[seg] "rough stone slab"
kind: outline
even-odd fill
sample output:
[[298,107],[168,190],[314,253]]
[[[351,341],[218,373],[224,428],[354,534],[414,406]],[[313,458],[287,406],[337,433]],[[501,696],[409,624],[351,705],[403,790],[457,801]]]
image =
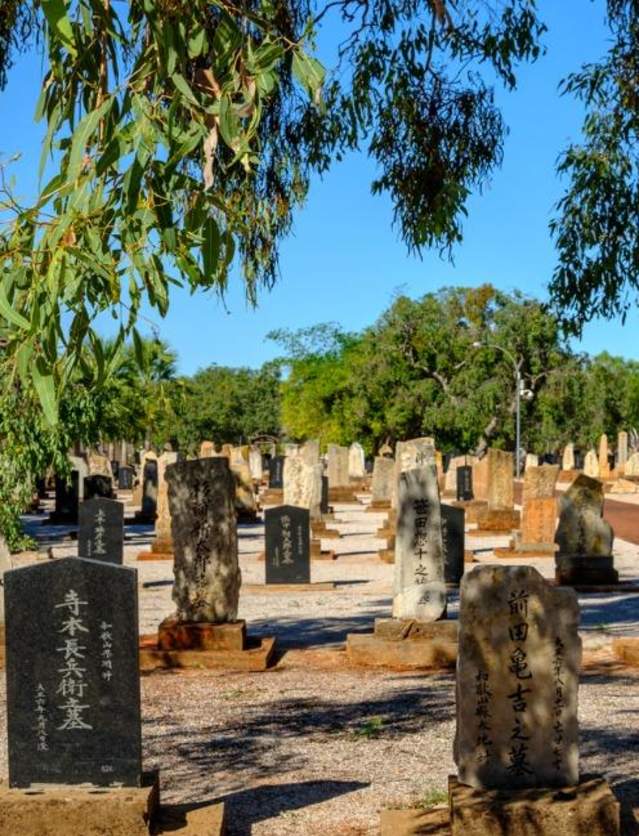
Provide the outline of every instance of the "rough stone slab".
[[241,651],[222,650],[218,651],[178,650],[165,651],[158,648],[156,636],[142,636],[140,642],[140,669],[145,672],[157,669],[223,669],[249,671],[264,671],[271,665],[276,641],[274,637],[248,640],[246,649]]
[[72,787],[51,785],[26,789],[8,789],[6,784],[0,784],[0,836],[106,836],[149,836],[151,823],[157,815],[159,803],[159,782],[157,772],[145,777],[144,786],[140,788],[96,788],[85,786]]
[[[450,639],[446,628],[440,637],[434,634],[430,638],[401,640],[385,639],[375,634],[348,634],[346,645],[347,657],[351,663],[360,666],[387,668],[395,670],[436,669],[449,669],[455,666],[457,655],[457,642]],[[434,622],[433,626],[440,624],[447,624],[447,622]]]
[[333,591],[336,587],[336,582],[312,582],[305,584],[262,584],[250,583],[242,585],[242,593],[267,594],[273,594],[288,593]]
[[450,836],[449,813],[448,809],[435,809],[431,810],[415,809],[393,809],[391,810],[382,810],[380,817],[380,836]]
[[450,503],[455,507],[462,508],[465,510],[465,524],[477,524],[479,516],[487,507],[487,501],[477,499],[467,501],[461,500],[457,500]]
[[510,509],[502,509],[494,510],[488,508],[478,514],[477,520],[478,530],[472,532],[472,536],[482,536],[477,532],[500,532],[504,531],[509,532],[516,528],[520,525],[521,512]]
[[612,646],[612,651],[617,659],[627,665],[635,667],[639,667],[639,637],[625,637],[613,639]]
[[225,806],[222,801],[193,809],[185,809],[183,805],[169,805],[161,807],[159,826],[159,834],[178,833],[182,836],[223,836],[226,832],[226,825]]
[[203,622],[180,622],[173,618],[167,618],[160,625],[158,631],[158,650],[192,650],[215,651],[221,650],[238,651],[244,650],[246,645],[246,622],[242,620],[219,624]]
[[488,791],[474,789],[461,783],[452,775],[449,779],[449,797],[451,836],[495,836],[500,833],[509,836],[620,836],[620,806],[606,780],[600,777],[584,779],[575,787],[555,789],[541,789]]
[[374,634],[381,639],[396,641],[434,639],[445,639],[455,643],[458,639],[458,621],[444,620],[433,622],[420,622],[413,619],[375,619]]

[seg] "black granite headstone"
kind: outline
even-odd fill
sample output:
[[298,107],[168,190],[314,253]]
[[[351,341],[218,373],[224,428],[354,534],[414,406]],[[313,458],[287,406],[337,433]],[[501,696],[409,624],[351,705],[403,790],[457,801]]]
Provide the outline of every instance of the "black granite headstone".
[[141,510],[141,516],[151,521],[155,521],[157,502],[158,474],[158,469],[157,460],[148,458],[145,462],[143,472],[143,488]]
[[100,474],[95,474],[84,478],[84,495],[83,497],[85,501],[96,497],[109,498],[114,498],[112,481],[110,477]]
[[134,472],[133,467],[123,465],[118,468],[118,488],[121,490],[130,490],[133,488]]
[[275,456],[269,462],[269,488],[276,489],[283,489],[283,477],[284,457],[280,456]]
[[583,470],[584,464],[585,456],[583,452],[579,450],[574,450],[574,461],[575,469],[579,470]]
[[465,512],[463,508],[442,504],[441,510],[442,537],[444,549],[444,569],[445,583],[458,585],[464,572],[465,534]]
[[6,657],[9,782],[11,787],[27,787],[32,784],[79,784],[140,786],[141,779],[141,732],[138,630],[137,574],[134,569],[78,558],[67,558],[13,570],[4,574],[6,617]]
[[65,479],[57,476],[55,478],[55,509],[52,515],[56,522],[60,522],[77,523],[78,517],[79,493],[79,471],[71,470],[71,483],[67,483]]
[[110,463],[114,481],[116,481],[117,483],[118,478],[119,468],[120,466],[119,461],[113,460],[111,460]]
[[123,561],[124,519],[124,507],[122,503],[115,500],[98,497],[81,503],[79,511],[78,551],[80,557],[93,559],[121,565]]
[[469,501],[474,498],[472,476],[472,466],[461,466],[456,469],[457,491],[457,501]]
[[323,475],[322,478],[321,499],[320,502],[320,514],[329,514],[329,483],[328,476]]
[[308,509],[285,505],[265,510],[265,550],[266,584],[310,583],[310,515]]

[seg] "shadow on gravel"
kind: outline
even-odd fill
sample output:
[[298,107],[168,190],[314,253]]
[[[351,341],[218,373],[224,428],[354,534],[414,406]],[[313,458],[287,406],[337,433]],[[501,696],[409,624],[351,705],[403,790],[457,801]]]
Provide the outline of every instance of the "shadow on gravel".
[[369,784],[356,781],[345,781],[327,780],[325,781],[310,781],[257,787],[228,795],[217,800],[224,801],[228,836],[250,836],[253,824],[269,819],[361,789],[366,788]]
[[635,625],[639,633],[639,598],[636,594],[621,598],[617,592],[608,596],[603,595],[593,599],[593,596],[578,596],[581,610],[581,629],[591,629],[600,627],[612,628],[616,625]]
[[[390,597],[372,601],[369,608],[361,614],[338,617],[315,618],[276,616],[269,620],[251,620],[249,627],[251,634],[274,635],[282,649],[318,648],[343,644],[348,633],[363,633],[372,632],[375,618],[388,617],[391,609]],[[303,600],[300,600],[300,610],[304,607]]]

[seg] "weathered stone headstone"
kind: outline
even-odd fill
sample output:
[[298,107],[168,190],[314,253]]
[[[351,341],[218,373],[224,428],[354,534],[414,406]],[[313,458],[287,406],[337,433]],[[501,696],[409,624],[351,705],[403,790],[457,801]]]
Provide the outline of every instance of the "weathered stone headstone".
[[251,478],[257,482],[261,482],[263,477],[262,458],[262,454],[259,448],[260,447],[252,446],[249,452],[249,467]]
[[535,454],[527,453],[524,464],[524,469],[527,470],[530,468],[539,466],[539,456]]
[[562,458],[562,470],[567,471],[571,471],[575,469],[575,465],[574,444],[569,442],[565,447],[563,451]]
[[172,545],[171,520],[168,498],[168,484],[166,478],[167,467],[177,462],[177,453],[166,451],[159,456],[157,462],[157,497],[156,504],[155,537],[152,550],[156,552],[172,552]]
[[213,457],[217,455],[215,443],[211,441],[206,440],[201,442],[199,450],[199,458],[206,458]]
[[236,620],[241,576],[239,567],[235,509],[234,508],[235,486],[233,475],[225,457],[180,462],[168,466],[166,472],[172,528],[175,579],[172,597],[177,607],[177,620],[183,622],[205,622],[221,623]]
[[133,490],[134,472],[132,467],[123,465],[120,465],[118,472],[118,488],[121,490]]
[[599,461],[596,451],[592,449],[585,454],[584,460],[583,471],[586,476],[597,479],[600,476]]
[[487,501],[489,510],[505,510],[513,508],[514,502],[513,454],[509,452],[490,448],[486,454],[488,473]]
[[344,487],[349,485],[349,450],[345,447],[333,444],[329,444],[327,450],[327,472],[330,488]]
[[321,481],[317,485],[317,478],[321,479],[321,465],[308,465],[301,454],[286,457],[284,465],[284,480],[283,497],[284,505],[308,509],[314,513],[310,514],[315,518],[320,515],[321,489]]
[[124,523],[124,506],[120,502],[105,498],[95,498],[82,502],[79,509],[78,552],[80,557],[121,565],[123,561]]
[[397,530],[395,546],[393,618],[435,621],[446,613],[446,590],[444,576],[444,561],[441,514],[437,479],[434,468],[428,465],[402,472],[399,480]]
[[320,462],[320,442],[316,439],[309,439],[300,447],[300,454],[305,462],[310,465],[313,466]]
[[283,485],[284,457],[280,456],[273,456],[269,462],[269,488],[274,489],[282,489]]
[[628,452],[629,444],[628,433],[625,431],[619,431],[617,439],[617,446],[616,465],[623,474],[624,468],[628,458]]
[[456,496],[458,501],[472,501],[474,497],[473,488],[473,467],[470,465],[464,465],[456,468]]
[[366,474],[365,461],[365,453],[362,445],[357,442],[355,442],[350,445],[348,453],[348,474],[350,479],[360,479],[364,478]]
[[458,472],[459,468],[466,467],[471,467],[475,460],[475,456],[462,455],[464,456],[454,456],[450,458],[446,472],[445,478],[444,489],[445,493],[451,496],[456,495],[459,477]]
[[112,478],[105,475],[99,474],[95,474],[85,477],[83,495],[85,501],[98,497],[110,499],[114,497]]
[[100,475],[108,478],[109,479],[113,479],[113,474],[109,458],[105,455],[96,451],[89,451],[87,455],[88,474],[89,476]]
[[257,513],[257,503],[252,479],[248,462],[248,448],[234,448],[230,460],[230,466],[235,479],[235,505],[238,521],[253,520]]
[[153,452],[148,452],[143,460],[142,479],[141,516],[146,520],[154,523],[156,514],[157,506],[158,476],[158,464],[157,457]]
[[625,476],[639,476],[639,452],[635,452],[630,455],[625,465]]
[[544,464],[536,467],[532,467],[527,470],[524,476],[523,489],[523,501],[524,507],[530,500],[554,497],[559,471],[559,465]]
[[391,458],[379,456],[375,458],[373,472],[371,490],[371,504],[381,504],[390,503],[393,490],[393,481],[395,477],[395,461]]
[[608,438],[606,434],[602,434],[599,441],[598,454],[599,478],[606,479],[610,477],[609,454],[609,449]]
[[5,594],[8,617],[6,625],[6,648],[9,779],[11,787],[27,787],[32,784],[80,784],[140,786],[141,779],[141,735],[138,639],[137,574],[134,569],[76,558],[67,558],[10,571],[5,576]]
[[444,577],[446,584],[458,585],[464,572],[465,534],[465,512],[463,508],[441,504],[442,537],[444,556]]
[[433,437],[423,437],[397,442],[395,453],[395,479],[393,485],[393,494],[391,502],[393,508],[397,508],[397,493],[400,474],[412,469],[428,466],[436,469],[435,443]]
[[506,567],[489,565],[474,568],[462,578],[460,612],[455,753],[460,782],[479,789],[519,789],[537,787],[572,787],[579,781],[578,762],[577,690],[581,655],[581,641],[578,634],[579,606],[573,589],[551,587],[534,568],[528,566]]
[[284,505],[265,510],[265,538],[266,584],[294,584],[310,582],[310,517],[308,509]]

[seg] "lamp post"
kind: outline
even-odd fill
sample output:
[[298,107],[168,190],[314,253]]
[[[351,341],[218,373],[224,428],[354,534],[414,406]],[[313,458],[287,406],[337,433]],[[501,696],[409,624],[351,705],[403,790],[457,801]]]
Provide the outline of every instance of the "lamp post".
[[515,454],[516,474],[516,478],[520,479],[520,457],[521,435],[521,407],[522,379],[518,363],[510,352],[501,346],[494,344],[489,344],[478,341],[473,343],[473,348],[477,349],[484,348],[491,348],[502,352],[511,362],[513,366],[515,374],[516,393],[516,449]]

